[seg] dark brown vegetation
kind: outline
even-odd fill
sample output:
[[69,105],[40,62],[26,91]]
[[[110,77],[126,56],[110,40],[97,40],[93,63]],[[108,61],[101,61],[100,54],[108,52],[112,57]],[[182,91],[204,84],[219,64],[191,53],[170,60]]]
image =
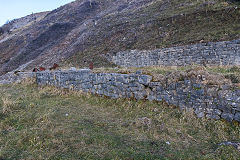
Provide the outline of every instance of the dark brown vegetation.
[[93,70],[93,62],[90,62],[89,65],[89,69]]
[[39,67],[39,71],[45,71],[47,69],[43,67]]
[[55,63],[54,63],[52,67],[51,66],[50,70],[54,70],[60,67],[59,66],[59,65]]

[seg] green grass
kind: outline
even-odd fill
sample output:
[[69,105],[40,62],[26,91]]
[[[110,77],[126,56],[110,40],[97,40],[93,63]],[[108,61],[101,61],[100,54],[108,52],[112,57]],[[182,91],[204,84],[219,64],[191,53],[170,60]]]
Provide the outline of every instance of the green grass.
[[[6,85],[0,85],[0,159],[8,160],[15,159],[122,159],[238,159],[240,154],[236,149],[230,146],[223,146],[219,147],[217,144],[223,141],[240,141],[240,128],[239,124],[230,124],[223,121],[218,121],[203,119],[197,119],[192,112],[183,112],[176,108],[159,102],[139,101],[123,99],[114,100],[107,98],[89,95],[66,90],[61,90],[51,87],[46,87],[40,88],[33,84],[24,84]],[[143,116],[149,123],[145,123]]]

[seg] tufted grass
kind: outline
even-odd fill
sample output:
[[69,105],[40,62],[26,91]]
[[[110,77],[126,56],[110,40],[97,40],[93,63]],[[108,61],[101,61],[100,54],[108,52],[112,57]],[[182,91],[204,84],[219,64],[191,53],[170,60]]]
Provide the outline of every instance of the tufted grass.
[[[0,159],[8,160],[13,159],[239,159],[240,152],[231,146],[217,146],[221,141],[240,141],[240,126],[236,123],[230,124],[220,120],[218,121],[203,119],[197,119],[192,111],[181,111],[177,108],[159,102],[139,101],[123,99],[115,100],[103,97],[94,96],[77,92],[49,87],[38,87],[30,81],[28,83],[9,85],[0,85]],[[6,106],[11,106],[11,112],[4,111]]]

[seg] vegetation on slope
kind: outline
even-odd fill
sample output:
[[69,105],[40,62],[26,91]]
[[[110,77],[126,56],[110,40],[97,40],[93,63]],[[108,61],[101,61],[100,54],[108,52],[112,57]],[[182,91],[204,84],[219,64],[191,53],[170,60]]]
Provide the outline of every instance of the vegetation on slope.
[[113,66],[104,56],[108,53],[113,54],[117,52],[132,49],[151,49],[203,42],[213,41],[232,40],[240,37],[240,13],[240,3],[227,0],[130,0],[126,1],[120,0],[94,0],[88,1],[78,0],[50,12],[40,13],[38,18],[33,15],[13,21],[9,25],[13,30],[8,34],[7,32],[0,36],[0,75],[18,68],[20,66],[26,64],[25,70],[31,70],[37,66],[42,66],[48,68],[54,63],[58,63],[62,62],[62,65],[69,66],[87,67],[91,60],[96,67]]
[[231,146],[219,146],[218,144],[224,141],[240,141],[240,128],[239,124],[232,124],[222,121],[218,121],[203,119],[197,119],[192,112],[183,112],[178,109],[163,103],[121,99],[115,100],[102,97],[98,97],[65,90],[60,90],[50,87],[39,88],[35,84],[23,83],[24,84],[6,85],[0,85],[0,147],[0,158],[5,160],[16,159],[239,159],[240,152]]
[[154,1],[138,9],[127,8],[113,14],[107,15],[98,21],[97,27],[93,29],[93,35],[88,38],[88,42],[85,47],[85,49],[80,51],[68,60],[68,63],[77,65],[76,66],[83,65],[83,61],[90,60],[94,61],[97,66],[107,66],[103,59],[99,60],[94,57],[99,57],[100,55],[109,53],[112,54],[121,51],[133,49],[152,49],[197,43],[203,42],[231,40],[236,39],[240,37],[240,7],[239,3],[225,0],[213,0],[209,1],[203,0],[157,0],[159,1]]

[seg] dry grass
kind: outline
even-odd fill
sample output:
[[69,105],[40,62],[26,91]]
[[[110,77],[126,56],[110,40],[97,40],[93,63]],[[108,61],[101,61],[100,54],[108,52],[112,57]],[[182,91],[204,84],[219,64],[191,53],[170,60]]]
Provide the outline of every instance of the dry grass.
[[22,82],[19,84],[24,85],[26,86],[27,85],[32,85],[36,83],[36,78],[26,78],[20,81]]
[[9,114],[13,112],[14,108],[16,105],[16,101],[14,101],[7,97],[2,97],[2,113],[5,114]]
[[[223,141],[240,141],[240,126],[237,124],[230,124],[223,121],[218,121],[196,118],[192,110],[182,111],[173,106],[169,106],[164,103],[159,102],[137,101],[125,99],[119,99],[115,100],[107,98],[94,96],[77,92],[57,89],[53,87],[38,87],[34,84],[28,85],[15,84],[17,85],[4,85],[0,86],[0,95],[5,102],[1,102],[0,121],[0,158],[5,159],[237,159],[240,155],[240,153],[232,147],[226,146],[218,147],[218,144]],[[8,114],[1,113],[4,104],[10,106],[15,105]]]
[[143,75],[144,74],[153,76],[153,81],[162,81],[166,79],[166,78],[171,81],[179,81],[179,79],[186,78],[188,77],[190,79],[195,77],[195,78],[199,75],[204,75],[205,80],[206,79],[203,83],[214,85],[230,84],[232,83],[236,86],[240,86],[240,67],[238,66],[210,66],[206,67],[195,65],[191,65],[189,66],[178,67],[176,66],[154,66],[135,68],[137,67],[125,68],[96,68],[92,71],[95,73],[119,73],[123,74],[136,73],[137,71],[141,71]]

